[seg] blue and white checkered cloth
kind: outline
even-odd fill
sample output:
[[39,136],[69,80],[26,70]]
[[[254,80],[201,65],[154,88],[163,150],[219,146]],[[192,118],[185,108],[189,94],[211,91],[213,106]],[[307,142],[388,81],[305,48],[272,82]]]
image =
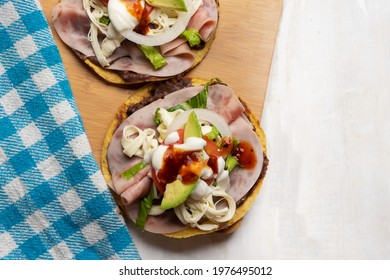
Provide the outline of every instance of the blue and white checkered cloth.
[[117,209],[91,151],[78,110],[73,97],[61,59],[44,15],[37,1],[31,0],[16,1],[0,0],[0,259],[140,259],[139,254],[123,222],[116,213]]

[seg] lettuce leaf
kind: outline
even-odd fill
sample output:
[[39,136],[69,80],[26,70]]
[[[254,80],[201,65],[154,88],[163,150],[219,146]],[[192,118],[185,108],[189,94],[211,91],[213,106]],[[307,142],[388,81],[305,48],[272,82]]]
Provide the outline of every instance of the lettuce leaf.
[[135,165],[129,169],[123,172],[121,175],[125,180],[128,180],[135,176],[138,172],[147,166],[147,163],[143,162],[141,162]]
[[226,170],[230,173],[238,164],[238,160],[233,156],[232,155],[228,155],[227,159],[226,157],[225,166],[225,170]]
[[197,46],[201,44],[202,43],[202,39],[199,33],[196,29],[191,28],[186,30],[181,33],[182,36],[185,37],[188,42],[191,48],[192,47]]
[[211,140],[215,140],[220,134],[219,130],[213,125],[211,127],[212,129],[213,130],[205,135]]
[[161,121],[159,117],[158,113],[160,110],[160,108],[157,108],[154,115],[154,119],[153,119],[155,124],[158,126],[161,124]]
[[172,112],[177,110],[180,109],[184,111],[191,109],[193,108],[191,107],[186,103],[188,102],[184,102],[184,103],[179,104],[167,109],[168,112]]
[[237,147],[240,143],[240,141],[236,138],[233,136],[232,139],[233,139],[234,147]]
[[207,83],[204,87],[204,89],[196,95],[189,99],[185,102],[190,108],[206,108],[207,106],[208,89],[209,83]]
[[110,22],[110,20],[108,16],[101,16],[103,17],[99,18],[98,22],[99,20],[99,22],[108,26],[108,25]]
[[166,65],[167,65],[167,62],[157,49],[158,48],[152,47],[154,46],[139,45],[138,46],[147,59],[150,61],[153,66],[155,70],[157,70]]
[[139,208],[139,212],[136,221],[135,225],[143,231],[145,226],[146,221],[149,213],[152,207],[153,200],[154,196],[154,188],[155,187],[151,186],[150,191],[148,195],[142,198]]

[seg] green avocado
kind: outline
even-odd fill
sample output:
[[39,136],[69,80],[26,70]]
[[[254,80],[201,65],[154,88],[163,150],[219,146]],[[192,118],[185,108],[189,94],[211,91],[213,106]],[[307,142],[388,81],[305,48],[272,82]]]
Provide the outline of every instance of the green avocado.
[[166,189],[164,193],[164,196],[162,200],[160,208],[163,210],[167,210],[175,207],[183,203],[192,192],[196,186],[197,182],[192,183],[187,185],[183,184],[183,182],[179,180],[177,180],[173,182],[166,185]]
[[189,115],[186,123],[184,129],[184,140],[188,138],[189,137],[196,137],[201,138],[202,136],[201,128],[196,114],[194,111],[189,114]]
[[154,7],[160,8],[164,8],[176,10],[184,12],[187,12],[187,8],[184,2],[184,0],[146,0],[146,2],[150,5]]
[[[160,208],[164,210],[170,209],[175,207],[183,203],[192,192],[197,185],[197,181],[190,184],[184,184],[181,180],[177,180],[173,182],[166,185],[166,187]],[[188,117],[187,121],[184,128],[184,139],[191,137],[202,137],[200,125],[197,117],[195,112],[191,112]]]
[[153,66],[155,70],[157,70],[166,65],[167,65],[167,62],[163,56],[157,49],[157,48],[153,46],[139,45],[138,46],[139,48],[145,56],[150,62]]

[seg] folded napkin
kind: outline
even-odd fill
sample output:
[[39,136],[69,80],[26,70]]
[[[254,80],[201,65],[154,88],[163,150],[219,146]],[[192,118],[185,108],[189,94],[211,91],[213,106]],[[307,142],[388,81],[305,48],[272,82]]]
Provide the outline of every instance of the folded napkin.
[[125,225],[118,215],[118,210],[106,186],[105,182],[91,151],[78,110],[69,85],[61,59],[46,20],[41,9],[34,0],[14,1],[0,0],[0,259],[140,259],[139,255]]

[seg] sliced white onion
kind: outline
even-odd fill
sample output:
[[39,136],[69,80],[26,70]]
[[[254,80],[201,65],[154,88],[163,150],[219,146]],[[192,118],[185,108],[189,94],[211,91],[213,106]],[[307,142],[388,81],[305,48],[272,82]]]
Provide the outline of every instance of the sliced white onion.
[[103,67],[109,66],[110,65],[107,61],[105,56],[103,55],[98,39],[98,28],[95,24],[91,23],[90,33],[89,34],[91,42],[92,47],[100,65]]
[[[214,197],[219,197],[222,199],[214,204],[212,197],[209,197],[209,204],[210,206],[205,214],[209,219],[211,221],[217,222],[219,223],[226,222],[232,219],[236,211],[236,204],[233,198],[229,195],[223,190],[218,187],[217,187],[213,190],[212,195]],[[228,206],[221,209],[217,209],[217,204],[224,199],[227,202]]]
[[208,207],[207,201],[196,201],[190,198],[188,198],[185,202],[174,208],[174,211],[176,215],[183,224],[189,224],[192,226],[196,226],[199,221],[204,215],[207,211]]
[[107,8],[103,5],[101,6],[90,0],[83,0],[83,6],[89,18],[94,25],[104,34],[106,34],[107,30],[107,26],[99,22],[99,19],[103,16],[108,16]]
[[175,24],[170,28],[164,32],[158,34],[148,35],[143,35],[136,32],[131,29],[127,29],[120,32],[123,36],[134,43],[149,46],[159,46],[169,42],[173,40],[179,36],[185,29],[196,10],[191,0],[184,0],[187,8],[187,12],[178,12],[178,18]]
[[232,136],[231,130],[225,120],[221,116],[214,112],[206,109],[201,109],[193,109],[185,111],[177,116],[174,119],[169,126],[167,130],[167,134],[168,134],[181,128],[184,126],[188,119],[188,117],[191,112],[195,112],[199,121],[203,120],[208,122],[214,125],[218,130],[222,136]]

